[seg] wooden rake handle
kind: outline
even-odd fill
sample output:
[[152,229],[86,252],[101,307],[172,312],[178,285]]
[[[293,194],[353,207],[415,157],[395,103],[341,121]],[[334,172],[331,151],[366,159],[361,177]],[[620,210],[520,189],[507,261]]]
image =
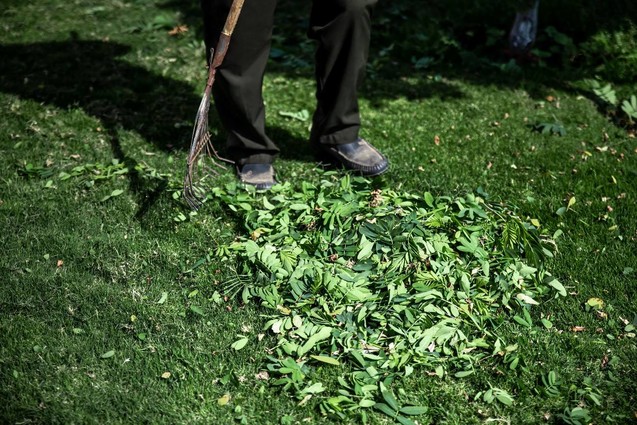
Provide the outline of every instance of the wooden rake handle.
[[232,4],[221,33],[211,62],[211,68],[215,69],[220,66],[224,58],[228,48],[229,42],[236,25],[244,3],[244,0],[234,0]]
[[226,35],[231,36],[233,32],[235,27],[242,8],[245,0],[234,0],[232,4],[224,26],[222,33]]

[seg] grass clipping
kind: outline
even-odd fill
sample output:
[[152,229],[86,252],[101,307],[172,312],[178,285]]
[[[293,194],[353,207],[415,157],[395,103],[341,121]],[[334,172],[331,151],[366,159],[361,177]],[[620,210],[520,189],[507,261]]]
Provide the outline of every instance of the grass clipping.
[[[478,362],[487,357],[504,358],[512,370],[517,364],[514,346],[508,348],[496,331],[505,322],[515,321],[523,326],[532,326],[529,308],[543,299],[566,294],[564,288],[543,266],[545,259],[553,255],[554,242],[505,207],[486,202],[482,197],[471,195],[456,198],[373,189],[369,181],[349,176],[340,177],[327,171],[318,186],[303,182],[299,188],[286,183],[261,196],[230,185],[213,193],[244,220],[248,234],[218,249],[217,256],[238,259],[237,278],[225,283],[225,291],[264,306],[268,321],[265,327],[275,336],[276,345],[268,351],[270,383],[282,386],[305,403],[314,395],[322,392],[321,410],[341,416],[374,408],[404,423],[412,423],[408,415],[426,413],[426,407],[400,404],[391,389],[403,377],[422,370],[442,377],[449,372],[460,378],[471,374]],[[327,389],[312,372],[312,366],[338,367],[347,363],[337,389]],[[243,335],[232,347],[242,349],[252,337]]]

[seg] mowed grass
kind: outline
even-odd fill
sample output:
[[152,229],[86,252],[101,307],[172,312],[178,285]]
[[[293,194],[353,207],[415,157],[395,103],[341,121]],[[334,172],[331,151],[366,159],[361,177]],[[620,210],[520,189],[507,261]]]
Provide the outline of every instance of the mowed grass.
[[[194,217],[174,196],[170,184],[183,176],[185,152],[205,73],[197,4],[80,1],[73,4],[42,0],[26,4],[11,1],[2,12],[0,83],[0,217],[3,253],[0,259],[0,422],[7,423],[305,423],[343,423],[318,413],[319,396],[304,405],[254,376],[264,368],[268,337],[237,352],[229,347],[239,333],[261,333],[264,321],[258,306],[242,306],[239,300],[213,301],[228,268],[214,257],[214,249],[243,230],[235,215],[211,201]],[[504,331],[509,345],[517,344],[521,362],[514,371],[498,361],[485,361],[474,375],[464,379],[431,376],[429,370],[419,370],[405,381],[402,401],[430,407],[430,423],[560,423],[559,415],[578,407],[588,409],[594,423],[629,423],[637,420],[637,351],[635,335],[625,325],[637,323],[637,139],[608,120],[590,98],[570,88],[570,81],[595,75],[533,66],[514,74],[492,69],[469,69],[450,64],[431,71],[411,71],[384,77],[382,72],[367,80],[362,92],[363,135],[386,153],[392,163],[391,172],[379,179],[378,185],[441,195],[461,194],[481,188],[493,199],[517,206],[522,216],[538,220],[542,228],[562,231],[558,254],[548,267],[567,287],[570,296],[549,301],[531,311],[536,326],[530,329],[511,322]],[[279,112],[313,111],[312,72],[273,64],[264,84],[270,131],[284,151],[276,165],[280,180],[316,181],[312,157],[305,143],[309,122],[283,117]],[[172,177],[165,180],[149,178],[141,171],[88,184],[78,179],[59,180],[59,173],[87,163],[111,164],[114,159],[132,168],[141,165]],[[490,404],[477,395],[491,387],[504,389],[515,397],[514,405]],[[560,121],[568,132],[563,137],[532,132],[533,124]],[[553,370],[560,381],[558,394],[550,394],[542,380]],[[334,383],[339,370],[327,368],[315,372],[327,383]],[[175,37],[167,34],[174,24],[189,24],[189,31]],[[602,298],[604,308],[586,308],[589,298]],[[391,423],[388,417],[372,414],[371,423]],[[637,92],[637,85],[619,87],[624,96]],[[547,316],[554,325],[549,330],[538,324]],[[220,185],[233,179],[230,171],[219,178]],[[223,406],[217,400],[228,393],[231,399]],[[575,200],[564,215],[555,212]],[[124,193],[103,201],[117,188]],[[29,173],[26,163],[41,169]],[[213,115],[218,140],[223,139]],[[191,270],[204,257],[205,263]]]

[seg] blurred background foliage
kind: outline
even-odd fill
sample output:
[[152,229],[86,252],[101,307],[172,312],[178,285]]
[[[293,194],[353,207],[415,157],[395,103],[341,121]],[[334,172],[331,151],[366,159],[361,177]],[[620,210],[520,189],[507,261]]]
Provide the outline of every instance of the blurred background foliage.
[[[490,0],[395,0],[380,1],[375,12],[372,46],[371,67],[386,72],[404,71],[406,65],[422,71],[436,65],[476,67],[505,63],[511,58],[507,51],[507,39],[519,2],[502,2]],[[603,79],[615,82],[632,82],[637,74],[637,2],[626,0],[599,1],[591,0],[554,0],[541,2],[539,10],[539,26],[536,44],[528,56],[517,60],[541,66],[558,66],[565,70],[596,75]],[[308,13],[301,13],[297,1],[283,0],[279,6],[272,57],[290,67],[310,67],[313,45],[305,39]],[[310,2],[304,5],[309,13]]]

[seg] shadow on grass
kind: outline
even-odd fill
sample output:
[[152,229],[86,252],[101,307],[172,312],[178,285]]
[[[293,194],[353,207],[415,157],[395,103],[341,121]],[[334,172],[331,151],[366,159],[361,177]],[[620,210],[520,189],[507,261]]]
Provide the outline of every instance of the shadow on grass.
[[[148,142],[165,151],[185,150],[189,147],[191,128],[196,110],[201,98],[193,92],[193,87],[185,82],[161,76],[119,59],[129,51],[130,47],[117,43],[73,38],[64,42],[48,42],[25,44],[0,45],[0,91],[64,109],[80,108],[86,113],[100,120],[105,132],[109,137],[114,157],[125,163],[131,171],[135,169],[136,161],[124,151],[118,135],[120,130],[135,131]],[[130,187],[139,197],[140,208],[138,215],[143,215],[165,189],[165,183],[152,187],[132,171],[130,175]],[[310,155],[298,147],[299,140],[285,129],[276,127],[273,132],[284,147],[296,144],[296,149],[285,149],[286,157],[304,160]],[[215,113],[210,113],[210,128],[222,128]]]
[[[90,115],[99,119],[111,136],[115,136],[117,129],[134,131],[161,149],[168,150],[185,148],[189,142],[189,129],[183,127],[192,122],[199,101],[191,86],[181,81],[156,75],[141,67],[135,66],[118,59],[131,49],[122,44],[92,40],[70,40],[66,42],[48,42],[28,44],[0,45],[0,55],[4,58],[0,65],[0,91],[63,108],[80,108]],[[124,156],[120,146],[113,146],[116,158]]]

